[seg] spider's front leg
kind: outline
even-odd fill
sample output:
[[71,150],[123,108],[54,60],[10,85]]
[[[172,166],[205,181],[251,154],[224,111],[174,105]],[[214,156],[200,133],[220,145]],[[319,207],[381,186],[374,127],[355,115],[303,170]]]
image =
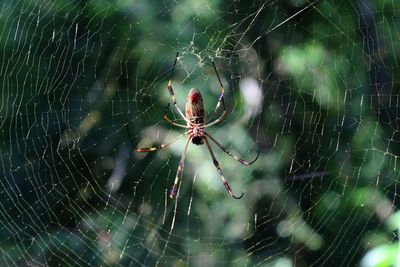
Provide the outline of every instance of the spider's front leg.
[[189,121],[187,119],[181,110],[178,106],[176,100],[176,99],[172,86],[172,76],[176,66],[179,53],[178,51],[176,54],[176,55],[173,67],[171,73],[169,81],[167,87],[169,93],[172,99],[174,105],[177,111],[183,119],[187,122]]
[[207,122],[208,123],[216,114],[221,104],[222,104],[223,109],[223,113],[222,114],[217,120],[213,122],[206,126],[208,126],[213,125],[220,122],[225,115],[226,111],[224,100],[224,88],[219,75],[215,66],[214,61],[211,61],[212,64],[217,77],[220,85],[220,94],[218,98],[218,101],[215,108],[213,112],[209,118]]

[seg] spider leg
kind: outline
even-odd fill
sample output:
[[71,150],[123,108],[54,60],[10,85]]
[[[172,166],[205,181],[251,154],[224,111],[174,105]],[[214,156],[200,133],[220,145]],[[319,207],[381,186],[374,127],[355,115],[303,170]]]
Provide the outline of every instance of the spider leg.
[[180,115],[185,121],[189,122],[187,118],[185,116],[181,110],[178,106],[176,102],[176,96],[175,98],[174,92],[172,86],[172,78],[173,72],[174,72],[178,57],[179,53],[180,52],[177,52],[174,63],[170,77],[167,87],[169,93],[172,99],[174,105],[177,111]]
[[237,156],[233,154],[226,148],[221,144],[214,138],[209,134],[205,132],[203,133],[208,137],[222,150],[227,154],[239,162],[244,165],[249,166],[255,162],[258,158],[260,153],[260,151],[258,151],[256,157],[252,161],[248,162],[245,161]]
[[164,119],[170,124],[174,126],[180,127],[183,128],[189,128],[189,126],[177,123],[172,120],[168,118],[167,114],[167,110],[169,109],[170,104],[167,105],[169,106],[167,106],[165,114],[163,116]]
[[182,156],[178,165],[177,173],[174,182],[174,184],[170,192],[170,198],[173,199],[176,193],[178,183],[181,178],[183,171],[184,163],[188,146],[190,142],[191,138],[188,138]]
[[136,151],[139,152],[149,152],[159,150],[167,147],[182,137],[188,133],[189,132],[185,132],[172,140],[170,142],[153,147],[147,148],[136,148]]
[[[218,101],[215,108],[213,112],[209,118],[208,121],[210,121],[216,114],[222,102],[222,105],[224,112],[225,113],[226,108],[225,110],[224,95],[224,88],[221,81],[220,77],[217,71],[216,67],[214,63],[214,61],[211,61],[212,64],[217,77],[221,87],[220,90],[221,90],[220,94],[218,98]],[[220,118],[224,116],[226,114],[223,114]],[[219,122],[220,121],[213,123],[214,124]]]
[[216,159],[213,152],[211,147],[207,139],[207,137],[204,137],[205,142],[212,158],[214,164],[219,174],[224,186],[227,191],[233,198],[238,199],[242,198],[244,194],[242,191],[242,194],[240,196],[236,196],[232,191],[232,190],[227,181],[224,177],[222,172],[219,166],[219,162]]
[[164,120],[165,120],[170,124],[177,127],[184,128],[189,128],[189,126],[181,124],[179,124],[168,118],[167,115],[165,115],[163,116]]
[[224,110],[220,117],[218,118],[214,121],[205,125],[204,127],[208,127],[216,124],[220,122],[221,120],[222,122],[222,120],[226,114],[226,110],[224,108]]

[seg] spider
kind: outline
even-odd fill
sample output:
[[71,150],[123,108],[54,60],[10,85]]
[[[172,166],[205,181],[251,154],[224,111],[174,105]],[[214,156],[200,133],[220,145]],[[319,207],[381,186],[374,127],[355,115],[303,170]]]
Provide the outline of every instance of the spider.
[[[190,141],[196,145],[201,145],[205,143],[211,156],[213,162],[219,174],[225,188],[232,198],[238,199],[242,198],[244,194],[243,191],[240,196],[236,196],[229,185],[222,172],[218,162],[210,145],[209,139],[216,144],[221,150],[242,164],[248,166],[252,164],[258,159],[260,151],[258,151],[257,156],[251,162],[247,162],[232,153],[207,132],[205,129],[222,121],[226,113],[224,101],[224,88],[214,63],[212,60],[212,64],[221,87],[221,91],[215,108],[209,119],[206,122],[202,96],[199,90],[192,87],[188,93],[185,110],[186,114],[185,116],[179,107],[178,107],[172,86],[172,78],[178,58],[179,52],[177,52],[167,88],[178,114],[186,121],[186,125],[177,123],[169,118],[168,117],[166,112],[163,117],[169,124],[174,126],[187,129],[186,132],[167,143],[148,148],[137,148],[136,152],[149,152],[159,150],[167,147],[182,137],[188,134],[188,137],[178,166],[175,180],[169,196],[172,200],[175,196],[178,183],[182,175],[186,154]],[[216,114],[222,103],[223,111],[219,118],[218,118],[212,122],[209,122]]]

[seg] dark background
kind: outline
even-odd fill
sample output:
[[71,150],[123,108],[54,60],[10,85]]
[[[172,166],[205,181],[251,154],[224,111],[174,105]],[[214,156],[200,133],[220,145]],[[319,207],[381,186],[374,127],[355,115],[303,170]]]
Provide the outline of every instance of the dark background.
[[[201,266],[397,266],[399,216],[397,212],[399,165],[399,56],[400,2],[363,0],[349,1],[184,1],[71,1],[3,1],[0,5],[0,170],[0,266]],[[209,129],[210,134],[244,159],[250,160],[260,151],[260,158],[250,167],[242,166],[213,145],[213,150],[233,191],[244,196],[241,200],[233,200],[225,191],[205,146],[190,146],[176,201],[168,198],[185,142],[185,137],[160,152],[136,153],[133,146],[147,147],[167,142],[185,131],[168,125],[162,118],[170,98],[166,87],[177,50],[180,54],[173,77],[173,84],[180,108],[184,108],[185,98],[191,87],[200,88],[208,116],[215,106],[219,92],[219,84],[211,64],[214,60],[225,88],[225,103],[229,113],[223,122]],[[171,107],[167,116],[180,119]]]

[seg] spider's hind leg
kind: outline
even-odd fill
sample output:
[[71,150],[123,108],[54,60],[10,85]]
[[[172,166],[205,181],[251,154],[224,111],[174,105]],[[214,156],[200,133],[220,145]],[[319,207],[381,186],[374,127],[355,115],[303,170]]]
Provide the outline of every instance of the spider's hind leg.
[[188,147],[191,138],[188,138],[188,139],[185,146],[181,159],[179,163],[178,168],[174,182],[174,184],[170,192],[170,197],[172,200],[175,196],[177,190],[177,186],[179,181],[181,178],[183,171],[184,163]]
[[236,196],[233,192],[227,181],[224,176],[219,166],[219,162],[216,159],[209,143],[207,139],[205,137],[204,139],[205,141],[211,156],[214,164],[219,174],[225,188],[230,195],[232,197],[236,199],[240,199],[243,197],[244,193],[242,192],[243,193],[239,196]]

